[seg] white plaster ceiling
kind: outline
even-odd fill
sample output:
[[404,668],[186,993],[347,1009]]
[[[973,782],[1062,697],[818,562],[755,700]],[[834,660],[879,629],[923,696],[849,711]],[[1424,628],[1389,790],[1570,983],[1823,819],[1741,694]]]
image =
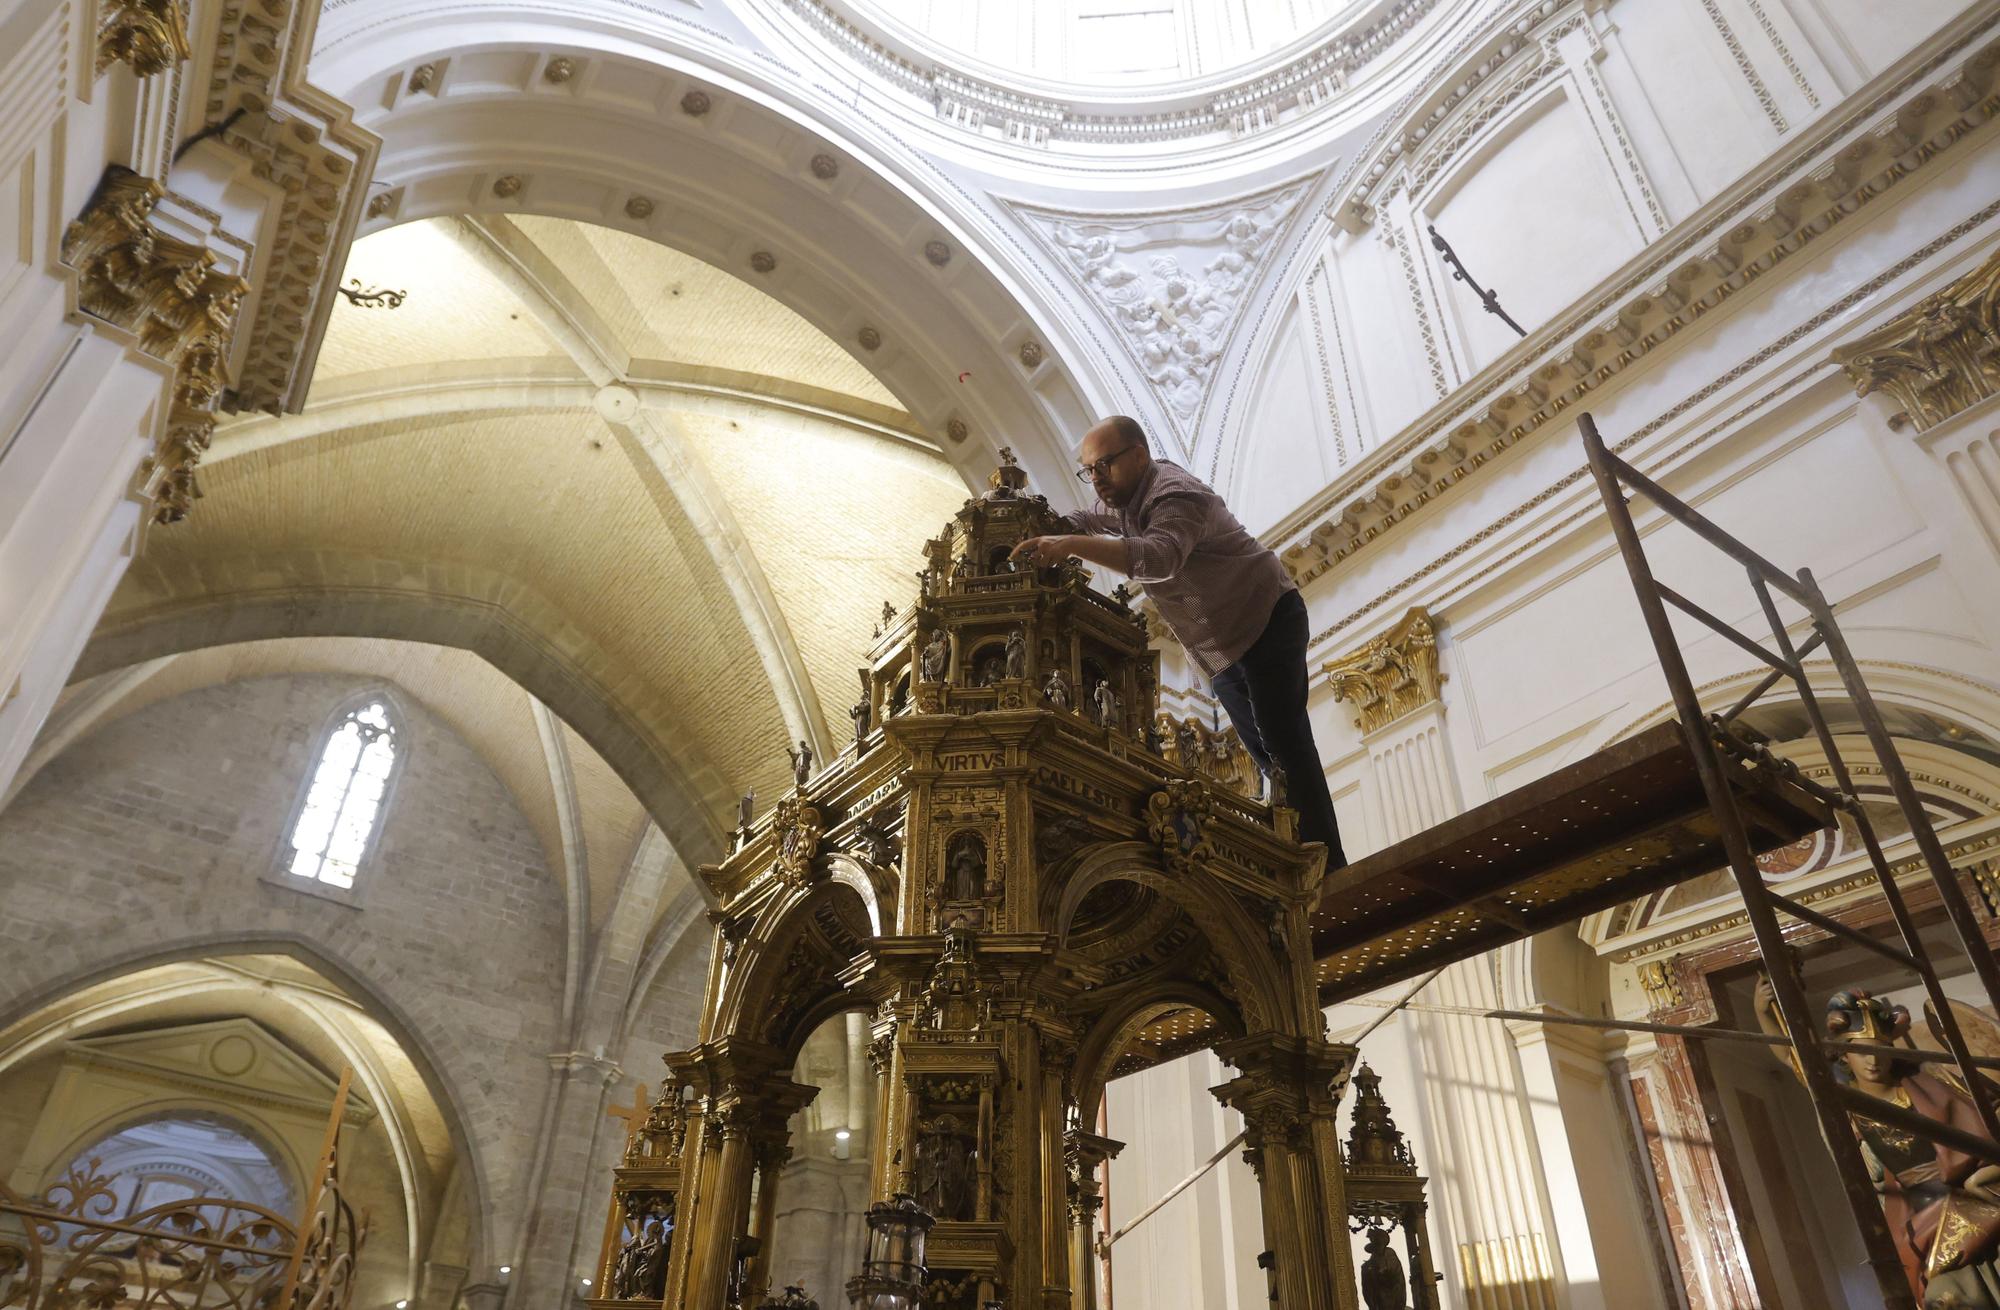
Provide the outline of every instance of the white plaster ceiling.
[[747,282],[690,255],[630,233],[568,220],[522,215],[511,220],[579,290],[616,335],[624,350],[637,359],[678,362],[694,367],[746,372],[816,388],[901,411],[894,395],[844,350],[830,349],[828,339],[801,316]]
[[[568,220],[522,215],[508,220],[577,292],[614,339],[610,344],[633,360],[668,366],[655,372],[684,375],[691,370],[723,370],[769,383],[790,383],[883,408],[907,420],[892,394],[845,351],[835,347],[799,314],[745,281],[677,250],[633,234]],[[507,360],[562,369],[569,355],[511,289],[469,250],[459,219],[428,219],[386,229],[355,242],[345,269],[346,284],[405,293],[397,308],[362,307],[337,300],[307,406],[330,390],[351,391],[368,376],[421,367]]]
[[314,372],[315,391],[338,379],[385,369],[473,359],[527,358],[554,362],[565,358],[561,347],[527,315],[504,286],[457,243],[441,221],[412,224],[382,232],[354,246],[345,269],[345,283],[406,292],[406,300],[394,309],[361,308],[337,298]]

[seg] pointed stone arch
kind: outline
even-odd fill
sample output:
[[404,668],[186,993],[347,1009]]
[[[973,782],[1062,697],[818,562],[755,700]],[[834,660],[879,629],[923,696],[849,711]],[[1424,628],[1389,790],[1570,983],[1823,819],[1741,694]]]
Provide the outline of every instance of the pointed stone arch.
[[181,597],[99,626],[72,673],[73,680],[204,647],[285,637],[376,637],[455,646],[483,657],[564,720],[616,770],[691,864],[720,852],[723,844],[719,820],[732,801],[728,784],[673,727],[676,715],[660,696],[645,689],[613,690],[616,670],[559,608],[504,574],[457,565],[451,570],[455,587],[435,586],[421,561],[323,558],[321,577],[244,582],[244,587]]
[[[39,1024],[36,1018],[81,992],[171,965],[258,955],[288,957],[326,980],[342,996],[388,1033],[418,1074],[448,1133],[460,1176],[475,1204],[469,1232],[474,1268],[504,1257],[499,1228],[502,1187],[478,1126],[488,1095],[476,1074],[464,1068],[450,1027],[428,1020],[408,1003],[421,998],[397,999],[366,981],[380,966],[356,958],[350,943],[331,942],[290,931],[219,932],[193,907],[176,912],[168,910],[120,938],[102,938],[92,958],[83,961],[66,952],[23,953],[0,967],[0,1025],[8,1040],[0,1049],[0,1069],[5,1069],[75,1030],[78,1018],[67,1014]],[[356,1087],[379,1089],[385,1081],[364,1050],[309,1009],[294,1006],[301,1022],[322,1029],[334,1043],[352,1054],[361,1076]],[[408,1198],[410,1186],[408,1153],[391,1139]],[[154,1003],[158,997],[142,994],[117,1001],[122,1011]],[[108,1024],[116,1014],[107,1012],[98,1018]],[[417,1207],[410,1206],[413,1229]]]

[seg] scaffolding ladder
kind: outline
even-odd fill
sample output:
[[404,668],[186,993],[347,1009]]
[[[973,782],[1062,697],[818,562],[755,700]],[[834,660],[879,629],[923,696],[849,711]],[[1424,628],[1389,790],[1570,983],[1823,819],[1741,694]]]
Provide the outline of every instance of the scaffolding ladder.
[[[1829,604],[1808,568],[1786,574],[1608,449],[1590,414],[1578,418],[1586,453],[1712,813],[1824,1139],[1834,1160],[1888,1310],[1917,1310],[1894,1246],[1879,1197],[1868,1178],[1850,1115],[1903,1130],[1986,1161],[2000,1164],[2000,1117],[1996,1119],[1995,1086],[1974,1068],[1991,1062],[1972,1059],[1930,956],[1838,749],[1807,672],[1806,658],[1821,649],[1836,673],[1912,836],[1958,942],[1991,1002],[2000,1008],[2000,973],[1971,902],[1939,841]],[[1785,681],[1791,682],[1829,766],[1834,786],[1822,799],[1853,822],[1902,943],[1899,948],[1767,888],[1756,865],[1737,788],[1731,787],[1721,754],[1740,715]],[[1836,1081],[1828,1048],[1805,994],[1800,958],[1788,944],[1780,914],[1883,957],[1920,978],[1951,1061],[1957,1066],[1986,1132],[1984,1139]],[[1771,631],[1771,647],[1733,627],[1655,578],[1627,497],[1628,490],[1741,566]],[[1771,671],[1734,704],[1719,714],[1704,713],[1670,618],[1670,605],[1753,656]],[[1805,609],[1804,638],[1795,644],[1778,607],[1777,594]]]

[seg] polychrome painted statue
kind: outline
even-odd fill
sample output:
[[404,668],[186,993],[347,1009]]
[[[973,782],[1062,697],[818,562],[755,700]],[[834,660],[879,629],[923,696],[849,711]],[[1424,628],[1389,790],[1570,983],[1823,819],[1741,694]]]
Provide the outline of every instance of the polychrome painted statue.
[[[1850,1118],[1911,1288],[1926,1310],[2000,1310],[2000,1165],[1982,1165],[1975,1157],[1857,1115]],[[1837,1057],[1835,1077],[1863,1092],[1960,1130],[1985,1136],[1978,1114],[1966,1091],[1912,1061],[1854,1051]],[[1909,1011],[1858,990],[1844,990],[1828,998],[1825,1023],[1828,1041],[1908,1045]],[[1776,1036],[1784,1033],[1768,979],[1758,980],[1754,1004],[1760,1027]]]

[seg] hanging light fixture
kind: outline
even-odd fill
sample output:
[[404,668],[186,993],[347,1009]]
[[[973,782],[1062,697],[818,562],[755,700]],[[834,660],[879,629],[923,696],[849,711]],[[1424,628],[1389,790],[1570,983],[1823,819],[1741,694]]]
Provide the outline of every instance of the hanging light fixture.
[[924,1285],[926,1280],[925,1251],[928,1233],[936,1219],[909,1194],[898,1193],[889,1200],[875,1203],[867,1210],[868,1248],[861,1273],[848,1281],[847,1290],[853,1310],[921,1310]]

